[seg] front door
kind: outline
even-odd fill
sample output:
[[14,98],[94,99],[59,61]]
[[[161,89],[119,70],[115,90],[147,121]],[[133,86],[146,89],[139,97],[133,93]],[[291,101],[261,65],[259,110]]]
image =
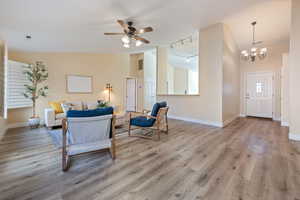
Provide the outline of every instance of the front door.
[[273,73],[268,72],[266,73],[248,73],[247,75],[246,90],[246,115],[249,116],[268,118],[272,118],[273,116]]

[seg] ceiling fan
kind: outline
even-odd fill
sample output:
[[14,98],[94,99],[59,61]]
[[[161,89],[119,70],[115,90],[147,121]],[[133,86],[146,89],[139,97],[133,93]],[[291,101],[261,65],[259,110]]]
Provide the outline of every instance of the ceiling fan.
[[133,23],[132,21],[128,21],[127,23],[122,20],[117,20],[117,23],[124,29],[123,32],[124,33],[104,33],[104,35],[121,35],[123,36],[121,39],[125,48],[130,48],[130,45],[132,41],[135,41],[135,45],[137,46],[141,46],[143,43],[148,44],[151,42],[144,38],[139,36],[139,34],[142,34],[148,32],[152,32],[154,28],[150,27],[146,27],[138,30],[134,27],[133,28]]

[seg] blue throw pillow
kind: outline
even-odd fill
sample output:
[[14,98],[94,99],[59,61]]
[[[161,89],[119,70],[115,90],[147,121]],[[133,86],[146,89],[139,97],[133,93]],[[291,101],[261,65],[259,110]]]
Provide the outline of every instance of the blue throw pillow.
[[99,108],[92,110],[85,110],[81,111],[75,110],[70,110],[67,112],[67,116],[68,118],[72,118],[89,117],[93,117],[107,115],[113,114],[113,107],[108,107],[104,108]]

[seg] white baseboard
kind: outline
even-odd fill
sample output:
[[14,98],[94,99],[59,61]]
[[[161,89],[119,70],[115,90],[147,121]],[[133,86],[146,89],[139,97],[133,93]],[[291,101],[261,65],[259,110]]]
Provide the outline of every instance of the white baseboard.
[[300,134],[297,134],[289,132],[289,139],[292,140],[296,141],[300,141]]
[[185,121],[190,122],[202,124],[213,126],[218,127],[223,127],[223,123],[219,122],[215,122],[211,121],[201,120],[192,118],[180,117],[176,116],[168,115],[168,118],[173,119]]
[[[16,128],[27,127],[28,125],[29,127],[28,122],[19,122],[15,123],[11,123],[7,125],[7,129],[11,129]],[[40,124],[41,126],[45,125],[44,122],[44,120],[41,120]]]
[[7,125],[7,129],[17,128],[24,127],[28,126],[28,123],[26,122],[19,122],[17,123],[12,123]]
[[279,118],[272,118],[274,122],[275,121],[281,121],[281,119]]
[[246,115],[245,114],[241,114],[238,116],[242,117],[246,117]]
[[8,129],[6,125],[1,133],[0,131],[0,142],[6,133]]
[[281,126],[284,126],[289,127],[289,123],[287,122],[285,122],[281,121]]

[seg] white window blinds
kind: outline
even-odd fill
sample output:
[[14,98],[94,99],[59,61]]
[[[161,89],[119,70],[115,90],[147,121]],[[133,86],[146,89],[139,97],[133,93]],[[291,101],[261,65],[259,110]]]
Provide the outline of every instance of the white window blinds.
[[5,95],[5,56],[6,58],[5,48],[4,41],[3,43],[0,39],[0,117],[4,117],[5,109],[4,103]]
[[9,60],[8,62],[7,81],[7,108],[10,109],[15,108],[30,107],[32,106],[32,102],[30,99],[26,99],[23,94],[25,90],[25,84],[30,84],[30,83],[26,78],[24,73],[23,73],[27,64],[17,62]]

